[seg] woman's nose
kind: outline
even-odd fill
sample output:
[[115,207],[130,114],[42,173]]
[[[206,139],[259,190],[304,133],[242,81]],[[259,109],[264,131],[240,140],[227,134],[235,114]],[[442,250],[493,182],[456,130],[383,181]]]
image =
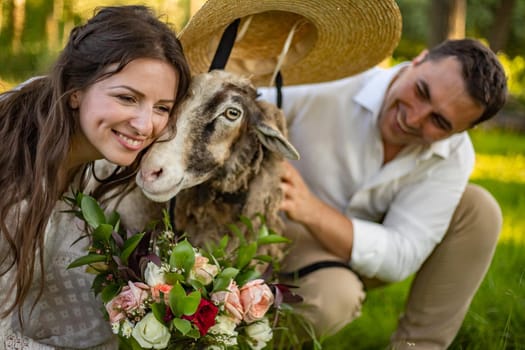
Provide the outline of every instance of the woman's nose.
[[130,125],[141,135],[146,136],[150,136],[153,131],[153,114],[152,109],[142,108],[137,114],[130,122]]

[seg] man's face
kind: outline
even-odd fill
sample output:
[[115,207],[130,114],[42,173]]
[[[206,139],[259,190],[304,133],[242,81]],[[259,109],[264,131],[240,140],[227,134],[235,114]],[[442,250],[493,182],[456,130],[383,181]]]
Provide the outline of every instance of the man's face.
[[467,129],[480,117],[485,109],[469,96],[462,76],[460,63],[455,57],[449,57],[434,61],[421,61],[426,53],[425,51],[397,76],[388,89],[379,118],[379,126],[383,141],[386,145],[401,146],[412,144],[428,144],[448,137],[453,134]]

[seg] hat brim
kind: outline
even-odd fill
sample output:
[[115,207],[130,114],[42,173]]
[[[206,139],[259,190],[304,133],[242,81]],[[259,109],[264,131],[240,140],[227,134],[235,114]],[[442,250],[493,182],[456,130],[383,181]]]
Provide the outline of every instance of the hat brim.
[[181,32],[180,38],[193,75],[208,71],[223,31],[230,23],[239,18],[243,21],[252,16],[245,35],[235,43],[225,70],[249,76],[255,85],[269,85],[278,59],[291,28],[297,24],[291,47],[280,70],[286,85],[313,83],[338,79],[358,73],[379,63],[391,54],[400,39],[401,31],[401,15],[398,7],[394,0],[383,0],[377,1],[361,0],[208,0],[191,19]]

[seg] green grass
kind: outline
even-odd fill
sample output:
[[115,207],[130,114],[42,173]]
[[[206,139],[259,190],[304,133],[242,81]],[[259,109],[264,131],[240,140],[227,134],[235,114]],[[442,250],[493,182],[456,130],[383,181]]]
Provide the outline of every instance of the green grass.
[[[482,185],[492,193],[501,205],[504,217],[503,228],[493,261],[489,270],[473,301],[460,330],[450,349],[459,350],[482,350],[525,349],[525,135],[501,131],[476,129],[470,132],[476,149],[477,160],[475,170],[470,178],[472,182]],[[371,350],[384,349],[388,344],[390,335],[396,329],[397,319],[402,312],[405,299],[410,283],[410,279],[384,288],[371,290],[363,307],[362,316],[338,333],[323,342],[323,349],[329,350],[336,349]]]

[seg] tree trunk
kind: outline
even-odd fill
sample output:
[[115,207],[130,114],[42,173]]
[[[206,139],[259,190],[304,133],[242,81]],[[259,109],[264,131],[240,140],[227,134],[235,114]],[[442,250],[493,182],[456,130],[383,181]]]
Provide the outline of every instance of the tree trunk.
[[21,45],[22,35],[25,23],[25,0],[14,0],[13,19],[13,36],[12,47],[13,53],[17,53],[21,49]]
[[10,54],[12,51],[12,47],[14,26],[13,22],[14,14],[14,0],[6,0],[2,5],[2,20],[0,30],[0,48],[1,46],[4,54]]
[[429,16],[431,25],[428,43],[428,46],[431,47],[436,45],[447,39],[457,39],[464,38],[465,34],[466,12],[466,0],[432,0],[429,9],[430,11]]
[[448,32],[448,28],[449,0],[433,0],[429,8],[430,12],[428,16],[430,20],[430,28],[428,42],[428,46],[432,47],[438,44],[447,38]]
[[510,34],[511,26],[511,20],[515,4],[515,0],[500,0],[499,5],[496,9],[494,15],[494,20],[490,29],[488,36],[489,45],[491,49],[495,52],[497,52],[505,49]]
[[466,0],[453,0],[451,6],[451,11],[449,15],[449,24],[448,39],[462,39],[465,37],[466,21],[466,11],[467,5]]

